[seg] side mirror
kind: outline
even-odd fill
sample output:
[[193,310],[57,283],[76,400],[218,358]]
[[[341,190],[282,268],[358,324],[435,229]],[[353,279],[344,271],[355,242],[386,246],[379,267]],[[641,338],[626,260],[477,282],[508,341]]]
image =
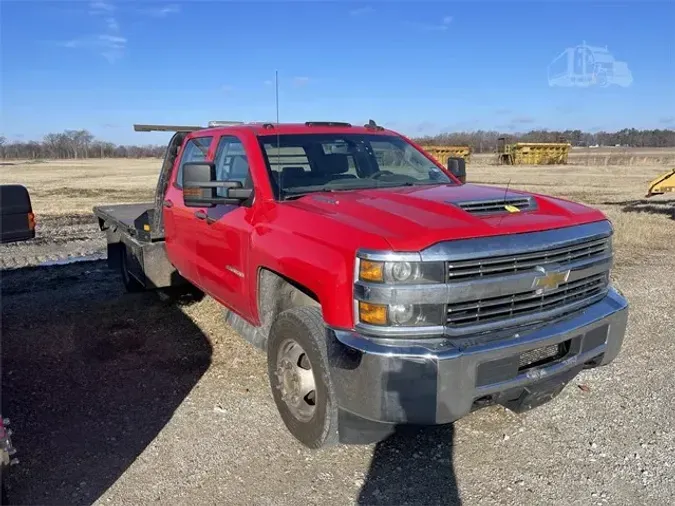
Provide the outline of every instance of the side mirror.
[[447,161],[447,167],[450,172],[462,183],[466,183],[466,159],[459,157],[450,157]]
[[[216,181],[215,163],[209,162],[190,162],[183,165],[182,180],[184,204],[189,207],[212,207],[219,204],[239,205],[250,198],[253,193],[253,189],[244,189],[240,181]],[[226,196],[217,195],[217,189],[225,189]]]

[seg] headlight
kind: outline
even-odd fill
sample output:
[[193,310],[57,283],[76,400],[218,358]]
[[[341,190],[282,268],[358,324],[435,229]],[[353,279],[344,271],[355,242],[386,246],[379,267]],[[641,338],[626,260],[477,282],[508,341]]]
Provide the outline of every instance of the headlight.
[[359,279],[363,281],[380,282],[398,284],[417,284],[440,283],[444,282],[444,262],[424,262],[402,261],[386,262],[365,260],[361,259],[359,269]]
[[376,304],[360,301],[358,306],[359,308],[359,321],[367,324],[381,326],[422,327],[443,325],[444,307],[446,306],[435,304],[402,304],[388,305]]

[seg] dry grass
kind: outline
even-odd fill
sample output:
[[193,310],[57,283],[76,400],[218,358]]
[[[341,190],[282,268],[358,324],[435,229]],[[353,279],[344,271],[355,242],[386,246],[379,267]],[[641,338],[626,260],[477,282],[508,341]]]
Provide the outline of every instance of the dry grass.
[[106,159],[102,160],[62,160],[39,163],[24,163],[18,162],[14,165],[0,166],[0,184],[15,183],[24,184],[29,190],[36,215],[67,215],[91,212],[93,206],[101,204],[144,201],[152,199],[161,163],[158,159]]
[[672,240],[675,229],[675,198],[661,197],[644,198],[649,182],[668,168],[663,165],[606,166],[496,166],[472,164],[467,169],[469,182],[511,187],[536,193],[555,196],[591,205],[605,212],[614,224],[618,263],[635,262],[648,251],[672,249]]
[[[675,165],[675,148],[620,148],[614,147],[612,148],[574,148],[569,152],[568,165],[600,166],[605,167],[615,166],[652,165]],[[490,153],[472,154],[472,161],[477,164],[488,165],[497,165],[497,155]]]
[[[588,204],[604,211],[613,221],[616,231],[617,258],[619,263],[636,263],[646,252],[670,249],[675,227],[675,200],[659,197],[646,200],[644,196],[648,182],[669,167],[661,164],[574,166],[497,166],[481,163],[480,159],[475,159],[468,167],[468,178],[470,182],[504,186],[566,198]],[[161,161],[156,159],[137,160],[105,160],[51,161],[43,163],[0,166],[0,183],[18,183],[26,185],[31,193],[36,214],[44,217],[90,213],[93,206],[108,203],[147,201],[152,198]]]

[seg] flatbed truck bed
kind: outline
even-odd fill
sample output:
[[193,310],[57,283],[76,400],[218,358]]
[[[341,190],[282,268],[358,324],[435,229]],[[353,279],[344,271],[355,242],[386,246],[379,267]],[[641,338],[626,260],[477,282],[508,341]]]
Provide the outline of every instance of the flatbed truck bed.
[[94,215],[98,218],[100,229],[106,232],[108,245],[108,265],[112,268],[121,269],[126,287],[132,292],[150,288],[163,288],[184,284],[185,280],[180,276],[168,259],[165,248],[163,227],[155,227],[155,202],[96,206],[93,210]]
[[92,209],[96,217],[109,225],[114,226],[123,231],[132,235],[139,235],[140,232],[149,232],[149,230],[144,230],[143,226],[147,224],[149,227],[149,222],[146,218],[148,213],[154,212],[154,203],[149,202],[143,203],[97,206]]

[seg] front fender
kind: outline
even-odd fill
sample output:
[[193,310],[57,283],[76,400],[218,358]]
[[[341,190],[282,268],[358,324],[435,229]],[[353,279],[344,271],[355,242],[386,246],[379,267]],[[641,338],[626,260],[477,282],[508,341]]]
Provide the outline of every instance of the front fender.
[[[353,254],[329,244],[324,244],[310,237],[278,231],[262,235],[256,235],[252,244],[251,273],[258,272],[260,268],[266,268],[287,278],[304,287],[316,295],[321,305],[324,319],[327,325],[339,328],[352,328],[353,324],[352,302],[353,298],[353,276],[355,259]],[[261,321],[256,297],[258,276],[249,276],[249,293],[253,294],[254,299],[251,304],[257,324]]]

